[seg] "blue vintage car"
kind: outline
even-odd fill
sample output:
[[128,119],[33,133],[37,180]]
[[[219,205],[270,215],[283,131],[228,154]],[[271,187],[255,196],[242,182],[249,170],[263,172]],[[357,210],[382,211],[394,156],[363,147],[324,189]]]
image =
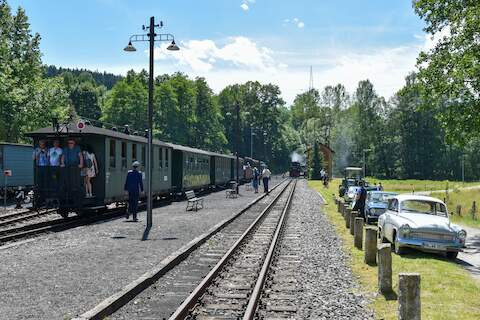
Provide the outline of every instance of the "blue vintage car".
[[388,204],[388,200],[399,194],[392,192],[374,191],[370,191],[367,193],[367,197],[365,205],[365,220],[367,224],[371,224],[373,222],[378,221],[378,217],[386,211]]

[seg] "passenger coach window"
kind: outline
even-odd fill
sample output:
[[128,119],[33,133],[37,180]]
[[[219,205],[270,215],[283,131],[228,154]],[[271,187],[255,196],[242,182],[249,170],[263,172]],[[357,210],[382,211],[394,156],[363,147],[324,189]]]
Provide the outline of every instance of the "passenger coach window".
[[141,153],[141,165],[144,166],[146,165],[145,158],[146,160],[145,152],[146,154],[145,149],[146,151],[145,146],[142,146]]
[[137,161],[137,146],[136,144],[132,144],[132,164],[135,161]]
[[116,156],[115,158],[116,152],[116,141],[112,139],[111,141],[110,139],[110,149],[109,160],[110,168],[115,168],[116,166]]
[[169,157],[168,149],[165,149],[165,168],[168,168],[169,164],[169,160],[168,155]]
[[159,148],[158,151],[158,156],[159,168],[161,169],[163,166],[163,150],[164,150],[163,148]]
[[122,142],[121,149],[121,154],[122,168],[127,168],[127,144],[126,142]]

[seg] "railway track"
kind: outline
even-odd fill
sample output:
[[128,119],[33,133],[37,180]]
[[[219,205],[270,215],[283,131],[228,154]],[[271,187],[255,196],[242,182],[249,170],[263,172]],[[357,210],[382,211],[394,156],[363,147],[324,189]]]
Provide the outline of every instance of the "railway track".
[[[274,259],[285,224],[295,187],[297,181],[292,181],[277,196],[274,200],[240,236],[176,311],[168,319],[253,319],[256,314],[258,305],[264,291],[264,286],[271,271],[271,264],[273,260],[280,267],[278,256]],[[285,309],[277,309],[282,314],[289,312]],[[292,260],[295,261],[294,255]]]
[[6,214],[0,216],[0,230],[8,226],[20,223],[31,220],[48,215],[55,213],[55,210],[51,209],[39,211],[29,210],[24,210],[17,212]]
[[[109,209],[104,213],[99,213],[83,216],[74,216],[67,218],[61,218],[23,225],[18,227],[4,228],[0,228],[0,245],[12,241],[21,239],[48,232],[56,232],[95,222],[123,216],[125,212],[123,207],[118,208]],[[55,212],[55,210],[47,210],[47,214]],[[4,227],[9,226],[7,223]]]

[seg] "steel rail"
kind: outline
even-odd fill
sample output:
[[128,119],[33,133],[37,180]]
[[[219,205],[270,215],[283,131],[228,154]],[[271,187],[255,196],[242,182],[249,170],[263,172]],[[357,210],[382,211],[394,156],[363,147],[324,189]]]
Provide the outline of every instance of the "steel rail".
[[54,232],[65,230],[79,226],[123,216],[124,212],[123,207],[121,208],[115,208],[105,214],[97,214],[89,216],[79,217],[81,216],[76,216],[66,219],[58,219],[42,222],[35,224],[31,224],[12,229],[0,230],[0,246],[6,242],[34,235],[51,231],[56,231]]
[[14,224],[28,220],[40,217],[51,214],[55,212],[55,209],[49,209],[51,210],[46,210],[41,212],[29,211],[23,211],[18,213],[12,214],[11,213],[8,217],[4,217],[0,218],[0,227],[4,227],[5,226]]
[[169,320],[175,320],[184,319],[187,315],[192,307],[196,304],[198,300],[223,267],[237,250],[251,232],[274,206],[283,194],[292,181],[290,180],[277,196],[273,200],[260,214],[248,228],[230,248],[220,260],[180,306],[177,309],[169,318]]
[[250,296],[245,313],[242,320],[250,320],[254,319],[258,303],[260,299],[263,288],[272,260],[275,251],[280,238],[280,235],[284,228],[286,220],[287,215],[290,208],[293,196],[296,186],[297,181],[296,179],[290,193],[278,224],[268,251],[257,280],[253,290]]

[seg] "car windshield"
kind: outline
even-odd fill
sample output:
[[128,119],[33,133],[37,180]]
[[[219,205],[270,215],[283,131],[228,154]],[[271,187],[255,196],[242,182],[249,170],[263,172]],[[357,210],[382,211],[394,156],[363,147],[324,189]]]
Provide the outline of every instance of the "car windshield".
[[371,201],[387,203],[390,198],[398,194],[394,193],[370,193],[369,196],[369,200]]
[[441,203],[432,201],[424,200],[405,200],[401,202],[401,211],[406,212],[410,212],[426,214],[442,216],[447,216],[447,210],[445,206]]

